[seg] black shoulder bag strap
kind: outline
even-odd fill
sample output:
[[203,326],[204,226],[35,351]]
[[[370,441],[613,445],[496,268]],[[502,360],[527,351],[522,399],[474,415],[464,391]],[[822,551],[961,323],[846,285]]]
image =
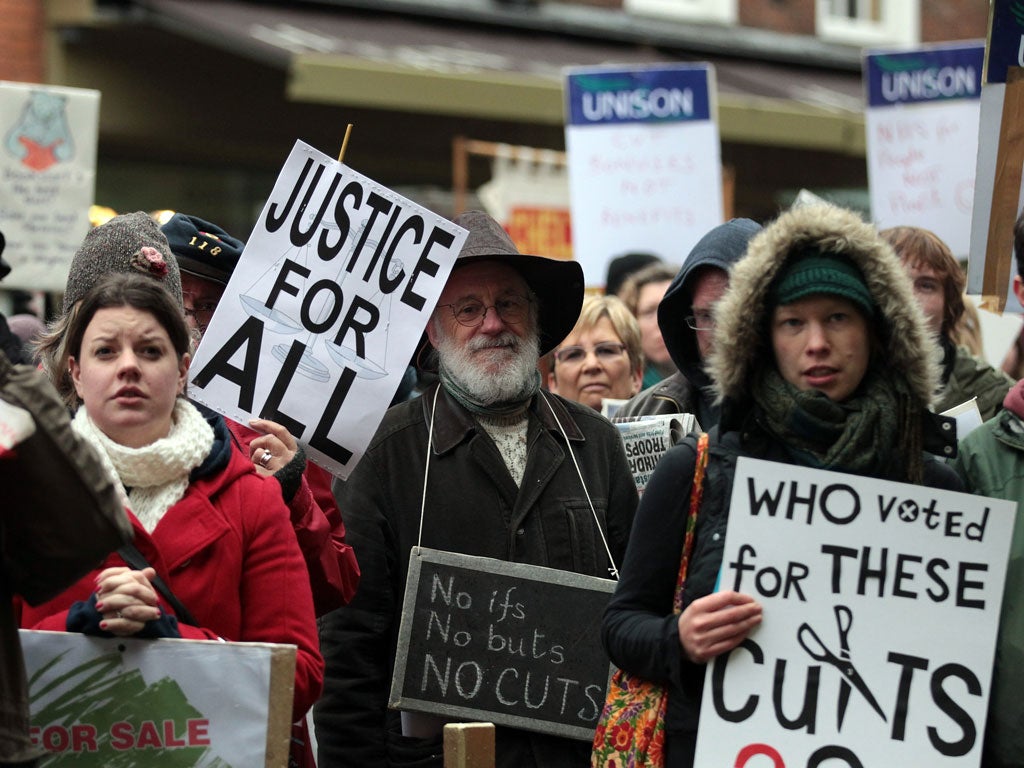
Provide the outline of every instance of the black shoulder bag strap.
[[[158,574],[154,574],[151,582],[172,607],[178,619],[192,626],[199,626],[194,617]],[[128,543],[117,549],[118,553],[122,558],[132,569],[139,570],[152,566],[144,556],[133,543]]]

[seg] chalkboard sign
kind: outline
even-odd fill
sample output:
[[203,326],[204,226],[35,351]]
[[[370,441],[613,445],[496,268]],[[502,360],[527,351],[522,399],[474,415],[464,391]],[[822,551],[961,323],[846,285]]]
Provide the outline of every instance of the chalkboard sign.
[[613,581],[559,570],[415,547],[411,554],[399,640],[400,653],[395,663],[389,707],[466,720],[476,720],[590,741],[604,701],[611,664],[600,643],[600,619],[615,585]]

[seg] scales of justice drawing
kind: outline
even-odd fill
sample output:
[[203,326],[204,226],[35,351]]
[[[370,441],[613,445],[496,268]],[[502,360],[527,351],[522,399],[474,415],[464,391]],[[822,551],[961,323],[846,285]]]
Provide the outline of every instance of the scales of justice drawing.
[[[309,243],[300,247],[290,246],[240,294],[239,298],[245,312],[262,320],[267,331],[284,336],[296,336],[306,332],[305,348],[298,363],[297,372],[311,380],[324,383],[330,380],[330,370],[322,358],[316,354],[317,341],[314,337],[316,333],[305,328],[300,321],[287,312],[276,307],[268,308],[265,304],[265,299],[285,258],[307,268],[313,246]],[[381,321],[376,324],[383,334],[383,344],[367,345],[367,357],[361,357],[354,348],[346,344],[339,344],[324,335],[322,343],[327,355],[338,367],[352,367],[360,379],[372,380],[387,376],[386,366],[389,336],[392,296],[378,289],[369,301],[380,314]],[[314,326],[321,324],[329,317],[344,288],[344,283],[348,275],[343,265],[349,263],[368,221],[365,217],[348,239],[344,258],[338,260],[339,268],[334,281],[339,289],[339,295],[326,291],[310,302],[309,314]],[[291,345],[280,341],[272,346],[271,353],[281,364],[286,360]],[[395,280],[404,268],[401,259],[393,258],[388,265],[387,278]],[[324,219],[319,225],[325,229],[340,230],[335,222]],[[362,248],[376,249],[377,240],[367,239]],[[316,216],[311,211],[307,216],[311,222]],[[302,277],[303,283],[310,278]]]

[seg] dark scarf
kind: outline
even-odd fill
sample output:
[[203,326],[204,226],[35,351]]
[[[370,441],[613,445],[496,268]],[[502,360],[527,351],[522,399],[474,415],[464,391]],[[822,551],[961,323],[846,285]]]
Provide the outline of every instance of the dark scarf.
[[921,427],[908,387],[901,377],[892,375],[883,369],[870,368],[857,391],[843,402],[835,402],[817,390],[801,391],[784,380],[773,366],[755,381],[752,395],[762,412],[765,425],[782,443],[795,463],[805,466],[910,482],[920,482],[922,476],[921,457]]
[[519,393],[509,400],[498,402],[486,403],[477,399],[462,386],[442,365],[439,370],[439,375],[442,386],[457,402],[473,414],[478,414],[490,417],[510,416],[522,413],[529,401],[536,395],[540,388],[541,378],[539,371],[535,370],[534,375],[525,381]]

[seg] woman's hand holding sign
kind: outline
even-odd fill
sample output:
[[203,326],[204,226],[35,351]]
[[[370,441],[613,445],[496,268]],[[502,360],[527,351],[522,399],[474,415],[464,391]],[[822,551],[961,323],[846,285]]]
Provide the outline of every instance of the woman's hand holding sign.
[[689,659],[695,663],[706,663],[715,657],[736,647],[762,619],[762,607],[752,596],[732,591],[721,591],[695,600],[678,616],[678,630],[680,643]]
[[264,419],[251,419],[248,426],[264,434],[260,437],[255,439],[249,445],[250,456],[258,473],[265,476],[271,476],[292,461],[298,450],[298,445],[294,436],[282,424]]

